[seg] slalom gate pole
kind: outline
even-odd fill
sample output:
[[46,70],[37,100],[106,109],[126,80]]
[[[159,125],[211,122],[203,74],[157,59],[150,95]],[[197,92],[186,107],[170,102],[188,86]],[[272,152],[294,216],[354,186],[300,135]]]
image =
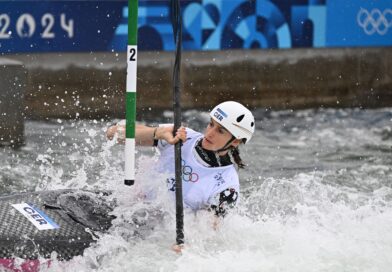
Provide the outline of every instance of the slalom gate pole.
[[[181,116],[180,93],[180,77],[181,61],[182,39],[182,20],[180,6],[180,0],[171,0],[171,17],[173,29],[174,41],[176,46],[175,53],[175,60],[173,72],[173,101],[174,123],[174,128],[173,133],[175,134],[177,130],[181,125]],[[183,215],[182,179],[181,147],[182,143],[180,140],[179,142],[175,144],[175,169],[176,191],[176,241],[178,245],[184,244]]]
[[128,35],[127,58],[127,68],[126,91],[126,131],[125,154],[125,177],[124,184],[130,186],[134,184],[135,176],[135,133],[136,111],[136,104],[137,58],[137,33],[138,11],[138,0],[128,0]]

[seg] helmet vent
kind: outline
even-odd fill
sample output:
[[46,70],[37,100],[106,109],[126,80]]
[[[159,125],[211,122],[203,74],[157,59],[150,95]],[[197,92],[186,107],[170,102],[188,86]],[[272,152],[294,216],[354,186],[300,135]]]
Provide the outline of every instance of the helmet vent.
[[237,122],[241,122],[243,120],[244,116],[244,114],[240,115],[239,118],[238,116],[236,120]]
[[251,122],[251,127],[255,126],[254,125],[254,122]]

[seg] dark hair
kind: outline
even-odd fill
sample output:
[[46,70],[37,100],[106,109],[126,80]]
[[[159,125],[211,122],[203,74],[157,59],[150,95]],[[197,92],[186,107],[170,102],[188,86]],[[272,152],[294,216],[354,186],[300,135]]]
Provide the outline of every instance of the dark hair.
[[240,156],[240,153],[238,147],[233,147],[231,150],[231,154],[234,160],[238,167],[239,168],[245,168],[246,165],[243,162]]

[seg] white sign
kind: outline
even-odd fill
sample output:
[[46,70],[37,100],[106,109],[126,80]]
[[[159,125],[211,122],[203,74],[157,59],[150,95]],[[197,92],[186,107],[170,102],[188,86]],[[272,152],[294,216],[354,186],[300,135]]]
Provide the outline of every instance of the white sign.
[[28,219],[37,229],[42,230],[56,229],[60,227],[42,211],[35,207],[31,204],[25,203],[21,203],[19,204],[12,204],[12,206]]

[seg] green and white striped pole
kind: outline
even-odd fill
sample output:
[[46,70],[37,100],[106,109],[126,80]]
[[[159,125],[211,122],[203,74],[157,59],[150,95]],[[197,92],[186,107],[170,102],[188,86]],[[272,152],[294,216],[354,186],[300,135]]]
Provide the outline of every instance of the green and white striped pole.
[[125,185],[133,186],[135,179],[135,133],[136,111],[136,94],[137,72],[137,33],[138,11],[138,0],[128,0],[128,35],[127,58],[126,103],[126,131],[125,154]]

